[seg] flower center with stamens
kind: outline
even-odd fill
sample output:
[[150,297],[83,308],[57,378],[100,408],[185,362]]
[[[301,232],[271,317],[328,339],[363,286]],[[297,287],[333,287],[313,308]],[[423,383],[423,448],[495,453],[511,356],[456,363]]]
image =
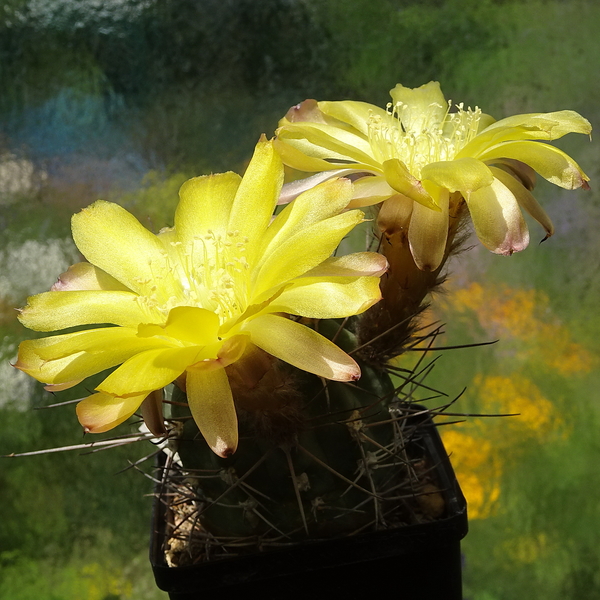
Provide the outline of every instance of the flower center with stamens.
[[[187,243],[165,240],[164,265],[152,265],[157,281],[152,282],[147,289],[146,302],[166,317],[171,309],[177,306],[188,306],[204,308],[213,312],[218,316],[221,324],[242,314],[248,306],[248,292],[250,285],[250,269],[245,254],[248,240],[237,231],[217,232],[208,229],[205,234],[197,235]],[[156,285],[161,280],[170,279],[172,286]],[[170,288],[173,294],[160,296],[159,291]]]
[[421,171],[424,166],[433,162],[453,160],[458,152],[477,135],[481,113],[479,108],[463,110],[463,103],[456,105],[457,112],[449,113],[452,104],[449,100],[445,115],[440,104],[432,104],[425,114],[419,109],[400,102],[387,104],[387,118],[371,114],[368,124],[368,139],[375,157],[380,163],[396,158],[403,162],[409,170],[417,179],[421,179]]

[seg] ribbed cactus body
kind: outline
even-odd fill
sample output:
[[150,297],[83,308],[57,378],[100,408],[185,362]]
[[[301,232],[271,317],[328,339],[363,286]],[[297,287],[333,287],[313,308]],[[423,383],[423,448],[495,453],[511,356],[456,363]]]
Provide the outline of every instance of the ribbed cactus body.
[[306,375],[297,376],[299,421],[286,431],[286,438],[276,443],[259,432],[251,415],[240,414],[240,442],[237,452],[227,460],[217,457],[202,439],[192,419],[187,419],[178,449],[185,471],[190,476],[185,480],[197,496],[195,518],[205,533],[206,544],[253,548],[309,539],[318,539],[399,525],[414,521],[415,509],[426,478],[416,483],[415,469],[424,469],[411,454],[408,444],[414,431],[399,413],[392,382],[386,373],[361,364],[363,377],[355,384],[328,382]]

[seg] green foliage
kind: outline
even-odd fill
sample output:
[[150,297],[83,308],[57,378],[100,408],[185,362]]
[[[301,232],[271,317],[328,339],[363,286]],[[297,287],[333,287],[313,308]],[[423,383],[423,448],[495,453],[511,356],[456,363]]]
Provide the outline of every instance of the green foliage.
[[115,540],[101,539],[93,550],[87,550],[82,554],[74,554],[67,559],[50,557],[40,560],[34,560],[17,552],[0,552],[0,569],[2,573],[0,580],[0,593],[3,597],[12,600],[113,600],[157,600],[166,598],[166,594],[157,589],[152,579],[148,577],[147,559],[146,552],[131,552],[126,560],[116,560],[111,557]]
[[595,56],[600,52],[600,41],[598,35],[598,23],[600,8],[596,3],[583,0],[571,0],[567,2],[550,2],[532,0],[527,2],[506,2],[499,5],[490,13],[492,27],[496,36],[501,36],[502,44],[491,53],[484,48],[474,46],[456,54],[449,73],[451,86],[461,93],[461,98],[484,107],[484,111],[503,116],[514,113],[550,111],[568,108],[582,112],[590,119],[596,118],[598,109],[596,99],[600,91],[598,78],[593,76],[588,68],[588,57]]
[[502,33],[496,30],[493,23],[494,7],[490,1],[470,1],[451,0],[447,2],[404,2],[396,0],[386,0],[374,3],[367,0],[356,0],[350,3],[342,0],[326,3],[325,21],[330,29],[340,85],[354,98],[384,105],[389,101],[387,93],[398,81],[409,87],[415,87],[433,80],[445,80],[458,57],[474,49],[484,53],[492,53],[502,42]]
[[130,127],[132,136],[143,155],[150,164],[169,165],[175,170],[197,175],[233,170],[240,173],[244,171],[255,145],[261,134],[272,135],[278,120],[298,98],[303,92],[280,90],[276,93],[264,94],[232,88],[226,90],[208,89],[198,83],[194,86],[182,89],[178,87],[152,95],[148,100],[144,110],[137,113]]
[[326,41],[326,33],[313,17],[311,2],[291,2],[287,0],[268,0],[258,3],[251,0],[238,0],[232,3],[209,0],[199,3],[177,0],[170,2],[157,2],[146,12],[144,22],[140,23],[155,51],[149,55],[155,62],[147,65],[149,74],[167,87],[173,84],[190,88],[200,82],[202,91],[220,89],[268,92],[288,87],[298,87],[298,80],[311,80],[316,82],[324,76],[322,50]]
[[[138,445],[85,456],[79,451],[24,458],[3,459],[0,481],[0,500],[8,517],[0,522],[0,596],[13,599],[55,599],[103,598],[112,588],[123,598],[142,597],[130,595],[132,587],[152,578],[145,562],[140,565],[136,555],[143,553],[147,544],[150,507],[149,492],[152,484],[135,471],[118,474],[129,463],[152,451],[152,446]],[[74,416],[73,404],[63,408],[23,412],[14,408],[0,408],[2,427],[0,454],[81,443],[82,439]],[[131,578],[134,573],[137,583],[132,583]],[[154,585],[145,584],[151,591]]]

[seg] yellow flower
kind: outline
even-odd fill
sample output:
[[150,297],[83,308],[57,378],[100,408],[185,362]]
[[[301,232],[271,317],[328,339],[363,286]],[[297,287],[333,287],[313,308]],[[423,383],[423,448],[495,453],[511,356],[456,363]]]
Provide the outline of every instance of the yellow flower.
[[465,110],[461,103],[451,113],[452,103],[446,101],[437,82],[431,82],[416,89],[406,88],[399,84],[390,92],[393,100],[385,109],[355,101],[325,102],[306,101],[290,109],[277,131],[276,146],[286,164],[300,171],[321,173],[305,180],[292,183],[284,190],[283,202],[312,185],[331,176],[354,174],[356,181],[354,197],[350,207],[366,206],[391,199],[385,209],[388,214],[410,214],[409,243],[417,265],[423,270],[435,270],[442,261],[447,238],[449,209],[452,193],[458,193],[466,200],[476,233],[483,244],[493,252],[508,255],[525,248],[529,241],[528,230],[519,208],[523,208],[545,228],[548,237],[554,232],[550,219],[531,193],[535,182],[535,171],[551,182],[566,189],[587,188],[588,177],[570,157],[553,146],[535,140],[551,141],[571,132],[590,134],[590,123],[574,111],[517,115],[496,122],[478,108]]
[[144,401],[156,402],[155,392],[184,375],[191,413],[211,448],[222,457],[233,453],[237,446],[237,421],[232,393],[225,368],[256,346],[298,368],[333,380],[356,380],[361,372],[353,359],[327,339],[282,313],[314,318],[339,318],[361,313],[380,299],[379,277],[386,269],[385,259],[374,253],[360,253],[338,258],[331,257],[339,242],[365,216],[358,210],[342,212],[352,197],[351,183],[343,179],[329,181],[300,196],[272,221],[272,214],[283,182],[283,167],[271,141],[260,140],[244,178],[230,172],[191,179],[182,186],[173,226],[155,235],[143,227],[132,215],[116,204],[99,201],[72,217],[73,240],[88,262],[76,264],[63,274],[51,291],[31,297],[18,318],[27,327],[42,332],[95,324],[112,325],[22,342],[16,366],[54,390],[65,389],[102,370],[119,365],[77,408],[78,416],[86,431],[103,432],[128,419]]

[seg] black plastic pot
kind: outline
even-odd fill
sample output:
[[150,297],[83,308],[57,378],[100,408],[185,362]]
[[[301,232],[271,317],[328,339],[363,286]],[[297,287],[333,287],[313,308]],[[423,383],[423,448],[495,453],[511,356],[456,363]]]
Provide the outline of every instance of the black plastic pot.
[[462,600],[462,588],[460,541],[468,531],[466,503],[437,430],[429,418],[419,428],[420,443],[436,469],[437,478],[444,496],[446,511],[444,517],[435,521],[329,540],[294,544],[284,548],[175,568],[167,567],[163,552],[166,512],[164,503],[157,497],[154,503],[153,526],[150,550],[150,558],[158,588],[169,592],[170,600],[190,600],[213,597],[217,594],[231,599],[236,592],[255,593],[263,599],[326,598],[366,598],[378,596],[410,600]]

